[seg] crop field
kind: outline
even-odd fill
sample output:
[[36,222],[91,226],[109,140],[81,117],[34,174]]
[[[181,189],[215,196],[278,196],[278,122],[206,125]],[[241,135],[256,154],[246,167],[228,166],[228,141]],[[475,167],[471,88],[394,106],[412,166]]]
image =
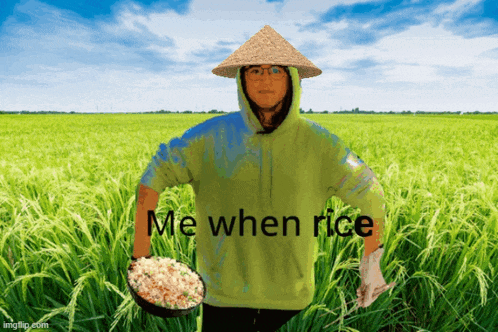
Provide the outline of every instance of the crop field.
[[[315,268],[316,293],[312,304],[281,328],[278,332],[367,331],[498,331],[498,116],[390,115],[343,115],[318,114],[306,116],[338,136],[367,163],[377,176],[384,190],[387,214],[384,224],[385,250],[380,267],[387,283],[396,282],[395,288],[382,294],[372,305],[345,316],[361,282],[358,268],[363,252],[364,240],[359,237],[326,236],[326,223],[322,223],[318,240],[320,252]],[[199,309],[184,317],[164,319],[147,314],[133,300],[126,287],[126,271],[132,254],[135,226],[135,190],[141,176],[160,144],[182,135],[189,128],[217,115],[153,114],[0,115],[0,327],[5,328],[7,323],[48,323],[48,327],[39,331],[195,331]],[[175,228],[175,237],[161,236],[154,230],[151,240],[151,254],[177,259],[195,268],[195,236],[188,237]],[[176,220],[195,215],[194,191],[189,184],[167,189],[161,196],[155,214],[162,224],[168,211],[173,210]],[[327,202],[322,215],[330,208],[334,209],[333,220],[344,214],[354,219],[362,213],[333,196]]]

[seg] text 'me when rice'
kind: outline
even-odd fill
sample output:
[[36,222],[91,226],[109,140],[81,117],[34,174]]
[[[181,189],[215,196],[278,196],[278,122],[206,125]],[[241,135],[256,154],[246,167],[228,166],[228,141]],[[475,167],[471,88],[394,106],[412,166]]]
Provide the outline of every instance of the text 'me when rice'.
[[187,309],[195,306],[202,301],[204,291],[202,282],[197,274],[193,272],[184,264],[169,258],[154,257],[149,259],[144,257],[141,257],[131,264],[132,269],[128,271],[128,275],[129,283],[138,295],[149,302],[159,306],[171,309]]

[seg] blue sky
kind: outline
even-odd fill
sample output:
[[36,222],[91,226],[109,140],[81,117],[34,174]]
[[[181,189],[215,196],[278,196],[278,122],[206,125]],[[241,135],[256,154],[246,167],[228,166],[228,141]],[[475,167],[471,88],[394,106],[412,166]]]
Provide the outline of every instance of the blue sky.
[[358,107],[363,110],[400,112],[404,110],[483,112],[498,111],[498,0],[449,0],[437,1],[415,0],[377,1],[354,0],[332,1],[315,0],[301,1],[221,1],[205,0],[183,1],[75,1],[3,0],[0,12],[0,110],[16,111],[27,110],[33,111],[48,110],[67,112],[135,112],[164,110],[193,111],[210,110],[239,111],[235,80],[214,75],[211,71],[265,25],[269,24],[297,49],[323,71],[322,75],[302,81],[301,108],[306,109],[336,111]]

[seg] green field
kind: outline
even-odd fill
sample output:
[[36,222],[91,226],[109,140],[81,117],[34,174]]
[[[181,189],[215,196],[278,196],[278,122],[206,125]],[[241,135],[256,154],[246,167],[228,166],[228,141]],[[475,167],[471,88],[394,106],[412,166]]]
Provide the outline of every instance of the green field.
[[[278,331],[498,331],[498,314],[498,115],[469,116],[333,115],[320,114],[305,116],[317,122],[339,137],[370,166],[382,184],[386,198],[385,251],[381,265],[386,282],[398,282],[394,290],[382,294],[369,308],[362,308],[329,327],[324,328],[352,307],[346,303],[355,299],[360,280],[358,265],[363,253],[363,238],[326,236],[326,223],[322,223],[319,237],[320,255],[315,267],[316,291],[312,305]],[[195,319],[199,310],[188,316],[166,320],[147,314],[135,304],[126,288],[126,273],[133,247],[135,210],[135,189],[143,172],[161,143],[182,135],[185,130],[216,115],[148,114],[112,114],[76,115],[0,115],[0,328],[4,322],[48,323],[52,331],[195,331]],[[175,228],[175,238],[160,236],[154,231],[151,241],[151,254],[172,257],[195,267],[195,237],[187,237]],[[160,197],[156,215],[162,222],[168,211],[173,209],[176,220],[195,215],[194,194],[189,184],[167,189]],[[347,215],[354,219],[361,214],[333,196],[325,206],[334,209],[334,216]],[[326,312],[342,305],[342,309],[323,316]]]

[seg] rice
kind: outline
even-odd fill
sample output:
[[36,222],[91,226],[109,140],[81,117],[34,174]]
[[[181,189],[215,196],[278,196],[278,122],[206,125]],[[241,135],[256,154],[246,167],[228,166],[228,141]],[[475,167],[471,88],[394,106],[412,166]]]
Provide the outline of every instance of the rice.
[[163,258],[159,257],[149,258],[142,257],[131,263],[131,270],[128,270],[128,279],[131,286],[139,296],[151,303],[163,307],[171,309],[187,309],[195,306],[201,303],[204,291],[202,282],[197,274],[191,271],[189,267],[170,258]]

